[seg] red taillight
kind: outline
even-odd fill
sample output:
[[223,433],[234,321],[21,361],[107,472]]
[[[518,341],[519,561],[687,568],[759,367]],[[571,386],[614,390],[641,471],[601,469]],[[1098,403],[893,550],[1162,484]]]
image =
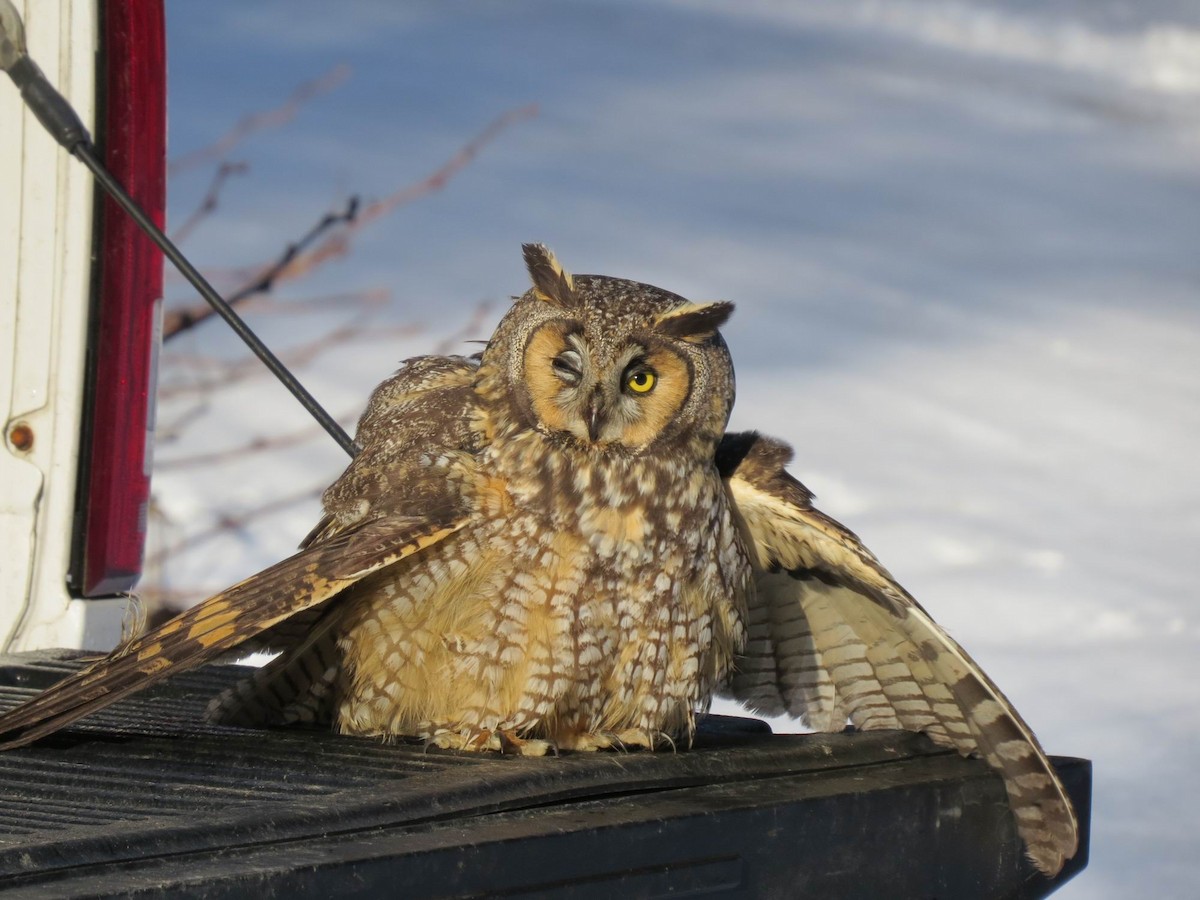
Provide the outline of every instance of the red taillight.
[[[71,576],[73,593],[84,596],[103,596],[130,589],[141,573],[149,493],[155,374],[159,336],[157,322],[163,272],[162,254],[113,201],[97,191],[96,293],[93,306],[89,355],[88,407],[84,421],[75,559]],[[162,0],[109,0],[101,5],[100,101],[95,132],[105,165],[161,227],[165,219],[166,91],[165,42]]]

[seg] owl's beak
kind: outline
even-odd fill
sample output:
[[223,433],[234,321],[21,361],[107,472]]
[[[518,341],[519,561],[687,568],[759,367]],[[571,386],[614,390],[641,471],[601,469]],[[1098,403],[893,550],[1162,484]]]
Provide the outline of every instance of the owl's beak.
[[596,442],[605,423],[604,406],[602,395],[598,391],[591,396],[586,409],[585,420],[590,440]]

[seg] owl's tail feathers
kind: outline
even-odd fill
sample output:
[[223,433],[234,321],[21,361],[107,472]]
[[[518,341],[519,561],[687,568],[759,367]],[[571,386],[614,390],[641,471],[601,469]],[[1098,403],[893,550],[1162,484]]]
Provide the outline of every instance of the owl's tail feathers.
[[326,724],[332,721],[335,683],[339,669],[335,636],[331,629],[334,616],[326,616],[301,643],[287,649],[252,675],[215,697],[206,708],[205,717],[210,723],[247,727],[296,724]]
[[448,524],[407,517],[384,518],[306,549],[212,597],[147,634],[131,640],[108,655],[0,717],[0,751],[26,745],[165,678],[212,659],[299,612],[322,604],[365,576],[418,551],[457,530],[463,522]]

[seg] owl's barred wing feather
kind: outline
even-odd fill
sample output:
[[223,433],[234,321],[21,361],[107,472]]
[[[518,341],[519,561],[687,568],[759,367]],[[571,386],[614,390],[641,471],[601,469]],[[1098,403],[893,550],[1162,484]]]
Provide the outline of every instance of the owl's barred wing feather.
[[397,562],[433,544],[457,530],[465,521],[391,516],[348,530],[322,543],[310,547],[216,595],[148,633],[129,642],[102,659],[0,717],[0,750],[23,746],[169,676],[201,664],[246,641],[290,617],[324,603],[369,574]]
[[819,730],[840,730],[847,718],[861,729],[901,728],[926,733],[938,744],[980,756],[1002,774],[1020,834],[1035,865],[1046,874],[1054,875],[1077,850],[1078,826],[1069,798],[1033,733],[992,681],[896,582],[852,533],[811,506],[812,495],[783,469],[792,454],[786,446],[754,434],[727,435],[717,460],[740,518],[756,572],[757,599],[748,614],[748,644],[726,691],[733,697],[766,714],[791,713]]
[[325,514],[297,554],[212,597],[146,635],[137,638],[0,718],[0,749],[22,746],[173,674],[215,658],[236,647],[245,652],[286,649],[306,639],[321,616],[320,607],[362,578],[426,548],[464,525],[470,513],[474,437],[469,425],[476,361],[460,357],[434,356],[414,358],[376,389],[356,431],[361,451],[323,496]]
[[205,719],[212,723],[249,727],[290,724],[300,722],[311,724],[332,722],[334,702],[333,689],[340,667],[334,626],[339,619],[338,610],[318,608],[309,611],[319,617],[308,624],[298,637],[286,643],[282,652],[268,663],[212,699],[206,708]]

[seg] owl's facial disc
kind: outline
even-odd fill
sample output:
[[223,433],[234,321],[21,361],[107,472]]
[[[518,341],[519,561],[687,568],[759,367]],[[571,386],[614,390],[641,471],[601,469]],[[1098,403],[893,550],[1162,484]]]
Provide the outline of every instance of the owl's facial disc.
[[615,348],[591,346],[577,323],[558,320],[547,323],[530,338],[525,359],[526,377],[531,403],[541,429],[567,433],[587,444],[617,446],[636,451],[650,445],[682,407],[690,386],[690,369],[682,357],[663,342],[655,340],[632,340]]

